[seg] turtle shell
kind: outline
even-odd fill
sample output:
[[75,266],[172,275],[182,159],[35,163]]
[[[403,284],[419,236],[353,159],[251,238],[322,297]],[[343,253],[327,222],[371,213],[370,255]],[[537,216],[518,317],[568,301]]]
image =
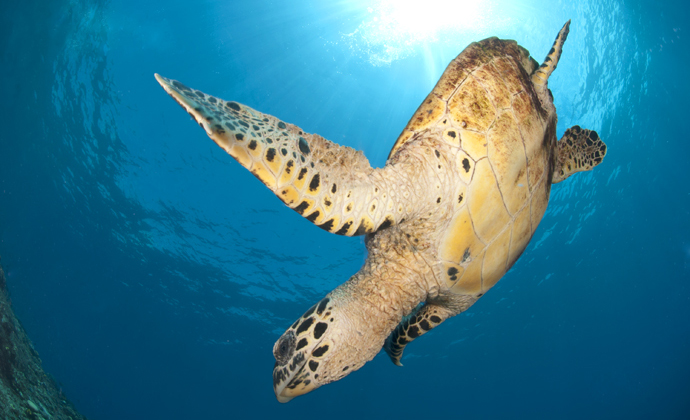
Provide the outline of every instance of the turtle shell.
[[530,77],[537,67],[536,61],[514,41],[491,38],[470,45],[450,64],[435,87],[416,112],[391,150],[390,158],[415,139],[432,137],[442,140],[455,174],[452,216],[442,228],[438,244],[438,274],[453,292],[481,296],[499,280],[524,251],[546,209],[551,185],[556,116],[549,93],[548,101],[539,98]]

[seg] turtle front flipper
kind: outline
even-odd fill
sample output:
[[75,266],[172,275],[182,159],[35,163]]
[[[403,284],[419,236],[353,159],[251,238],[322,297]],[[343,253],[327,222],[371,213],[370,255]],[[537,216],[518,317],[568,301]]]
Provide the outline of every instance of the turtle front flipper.
[[607,152],[607,148],[605,144],[594,130],[583,129],[578,126],[573,126],[566,131],[561,139],[557,142],[558,146],[556,153],[556,163],[554,169],[552,183],[557,183],[564,180],[576,172],[587,171],[601,163]]
[[409,209],[408,203],[402,203],[406,198],[401,190],[389,191],[391,183],[386,169],[373,169],[361,151],[338,145],[315,134],[306,134],[298,127],[257,111],[247,106],[219,99],[190,88],[178,82],[155,74],[157,81],[199,124],[216,143],[267,186],[288,206],[321,228],[333,233],[350,236],[365,234],[390,226],[402,220]]
[[444,306],[431,303],[425,303],[422,307],[398,325],[389,336],[384,345],[384,349],[396,366],[402,366],[401,360],[404,349],[407,344],[439,325],[447,319],[459,313]]

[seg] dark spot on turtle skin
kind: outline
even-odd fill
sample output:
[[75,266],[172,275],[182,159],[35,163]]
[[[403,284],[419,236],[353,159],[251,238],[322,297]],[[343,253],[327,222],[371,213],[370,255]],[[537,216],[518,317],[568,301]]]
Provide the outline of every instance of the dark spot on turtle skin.
[[435,323],[436,324],[440,323],[442,321],[441,318],[435,315],[432,315],[430,318],[431,322]]
[[382,230],[388,228],[393,225],[394,220],[389,216],[387,216],[384,221],[379,227],[379,230]]
[[428,331],[432,329],[431,325],[429,324],[427,320],[423,319],[419,324],[419,325],[424,331]]
[[232,109],[236,111],[240,111],[241,109],[241,108],[238,103],[232,102],[227,102],[226,105],[227,107]]
[[284,129],[286,128],[286,124],[284,122],[280,121],[279,123],[278,121],[278,128],[280,129]]
[[257,146],[257,144],[256,140],[251,140],[248,146],[249,149],[251,150],[255,150]]
[[314,191],[315,191],[319,188],[320,184],[320,173],[319,175],[318,173],[314,175],[309,185],[309,190],[313,192]]
[[299,137],[299,140],[298,145],[300,150],[304,155],[308,155],[310,153],[310,149],[308,143],[303,137]]
[[305,201],[302,201],[295,209],[295,211],[299,213],[301,215],[303,215],[304,211],[308,208],[309,208],[309,203]]
[[317,309],[317,315],[321,315],[323,313],[327,306],[330,301],[330,298],[325,298],[319,302]]
[[254,125],[251,127],[255,130],[253,131],[258,131],[256,132],[260,131],[260,127],[256,126],[258,125]]
[[320,227],[322,229],[330,232],[333,227],[334,223],[334,219],[329,219],[329,220],[322,224],[317,226]]
[[334,183],[331,189],[331,191],[334,195],[336,193],[337,189],[337,185]]
[[269,138],[266,138],[266,142],[269,144],[272,144],[273,143],[273,139]]
[[328,327],[328,324],[323,322],[318,322],[314,328],[314,339],[318,339],[324,334]]
[[343,235],[347,234],[348,230],[349,230],[353,223],[352,221],[348,221],[336,232],[334,233],[338,235]]
[[315,372],[317,369],[319,365],[319,363],[315,361],[311,360],[310,360],[308,364],[309,368],[312,372]]
[[470,164],[468,159],[466,157],[462,162],[463,168],[466,172],[467,174],[470,170]]
[[273,148],[269,148],[266,153],[266,160],[269,162],[273,162],[274,159],[276,155],[276,150]]
[[291,327],[291,329],[295,329],[299,323],[300,321],[300,319],[299,319],[295,321]]
[[438,150],[434,150],[435,154],[437,158],[440,158],[440,152]]
[[454,131],[449,131],[448,134],[450,137],[455,138],[456,138],[456,132]]
[[408,336],[413,339],[418,337],[420,336],[420,332],[418,327],[416,326],[412,326],[408,329],[407,334]]
[[298,342],[298,343],[295,349],[296,351],[301,349],[307,346],[308,345],[308,341],[305,337]]
[[324,204],[326,207],[330,207],[332,204],[332,202],[327,198],[329,197],[325,197],[324,200]]
[[214,97],[210,96],[208,99],[208,100],[210,103],[215,105],[217,101],[218,100]]
[[461,203],[463,199],[463,194],[460,194],[458,197],[458,203]]
[[453,276],[457,274],[458,274],[459,271],[455,267],[451,267],[447,270],[447,274],[450,276]]
[[328,351],[329,347],[328,345],[324,345],[320,347],[319,347],[312,352],[312,355],[315,357],[320,357],[322,356]]
[[368,230],[367,226],[364,220],[361,220],[360,224],[355,233],[354,236],[362,235],[363,234],[371,232]]
[[285,370],[281,369],[279,370],[274,370],[273,377],[273,383],[274,387],[275,387],[286,379],[286,375]]
[[374,205],[373,203],[370,209],[370,213],[373,213],[375,211],[376,207],[375,203]]
[[183,84],[177,81],[172,81],[172,85],[176,88],[183,91],[187,92],[191,92],[191,89],[186,86]]
[[349,203],[346,207],[346,211],[349,212],[352,210],[352,203]]
[[298,176],[298,180],[302,180],[308,171],[308,169],[304,168],[302,168],[299,173]]
[[343,369],[343,372],[347,371],[349,368],[349,366],[345,366]]
[[441,197],[438,197],[436,202],[439,203],[441,203]]
[[302,316],[303,319],[305,319],[312,315],[315,310],[317,305],[315,304],[307,311]]
[[478,298],[484,295],[482,294],[484,293],[479,293],[477,296]]
[[294,162],[293,160],[289,160],[286,165],[285,172],[288,174],[292,173],[291,172],[292,167],[294,166]]
[[470,250],[468,246],[464,252],[461,262],[462,263],[466,262],[470,257]]
[[241,133],[236,133],[235,136],[238,141],[242,141],[244,139],[244,135]]
[[297,336],[298,335],[306,331],[310,328],[314,321],[314,317],[309,317],[300,324],[296,331]]
[[249,128],[249,124],[241,120],[238,120],[238,123],[246,128]]
[[403,346],[409,343],[409,341],[403,336],[399,336],[397,340],[397,344],[398,343]]
[[316,219],[320,214],[321,213],[317,210],[315,211],[306,217],[310,222],[314,222]]
[[295,342],[295,336],[293,330],[289,330],[280,338],[278,343],[274,350],[274,355],[276,362],[280,365],[285,365],[292,356],[294,352]]
[[[300,352],[300,353],[295,354],[288,368],[290,371],[294,371],[296,367],[300,365],[304,360],[304,354]],[[299,379],[298,382],[300,382]]]

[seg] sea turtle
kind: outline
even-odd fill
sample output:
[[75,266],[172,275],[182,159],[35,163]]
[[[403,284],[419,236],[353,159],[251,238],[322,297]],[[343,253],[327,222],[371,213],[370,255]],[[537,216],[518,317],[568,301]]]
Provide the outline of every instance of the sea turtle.
[[546,81],[557,65],[569,28],[569,21],[561,30],[541,67],[516,41],[491,38],[471,44],[451,62],[433,90],[422,103],[394,145],[384,168],[373,168],[361,152],[334,143],[244,105],[215,98],[156,74],[157,81],[201,126],[215,142],[271,189],[285,204],[322,229],[343,236],[365,235],[368,257],[361,270],[304,313],[274,344],[273,389],[282,403],[357,370],[384,348],[394,363],[399,365],[404,347],[445,320],[468,309],[499,280],[523,253],[546,209],[552,184],[562,181],[576,172],[589,170],[601,162],[607,151],[596,132],[575,126],[567,130],[559,142],[556,137],[557,114]]

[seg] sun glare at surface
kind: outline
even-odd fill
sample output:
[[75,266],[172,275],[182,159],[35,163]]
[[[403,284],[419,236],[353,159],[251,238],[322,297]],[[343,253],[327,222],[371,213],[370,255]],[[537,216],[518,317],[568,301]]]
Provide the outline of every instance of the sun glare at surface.
[[352,46],[368,57],[370,62],[375,65],[386,65],[396,60],[411,55],[417,46],[436,41],[444,34],[456,35],[460,33],[475,32],[483,29],[487,17],[491,15],[492,6],[489,1],[477,0],[427,0],[423,1],[407,0],[379,0],[366,7],[367,13],[364,20],[354,32],[346,35]]
[[[387,30],[409,35],[413,39],[432,39],[437,36],[439,32],[450,28],[461,29],[466,29],[476,23],[482,3],[481,1],[456,0],[428,0],[424,1],[406,0],[381,0],[378,13],[373,19],[379,21],[380,25]],[[374,13],[373,8],[369,8],[370,13]]]

